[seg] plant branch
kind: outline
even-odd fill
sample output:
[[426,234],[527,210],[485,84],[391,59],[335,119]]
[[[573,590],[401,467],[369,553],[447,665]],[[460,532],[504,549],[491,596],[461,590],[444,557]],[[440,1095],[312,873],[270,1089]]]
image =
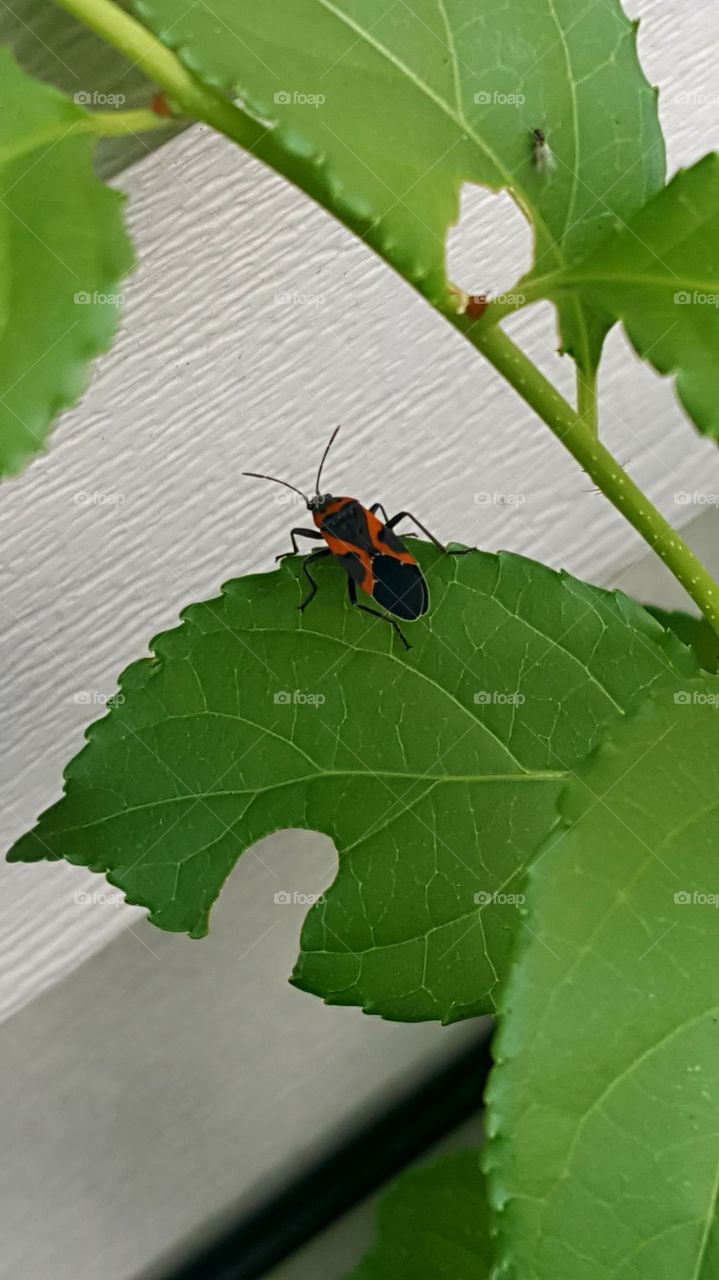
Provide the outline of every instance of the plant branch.
[[130,14],[121,9],[111,0],[56,0],[56,4],[125,55],[131,63],[138,66],[177,103],[188,116],[202,120],[252,151],[266,132],[264,127],[232,104],[229,100],[205,85],[184,68],[179,59]]
[[577,392],[577,412],[580,420],[594,438],[598,435],[597,371],[593,370],[587,373],[577,364],[576,378]]
[[554,291],[562,287],[563,271],[554,271],[543,275],[538,275],[532,272],[520,281],[516,291],[505,294],[502,298],[491,302],[484,316],[484,324],[497,324],[506,317],[526,308],[538,301],[552,297]]
[[87,124],[83,121],[83,126],[100,137],[110,137],[134,134],[171,127],[179,122],[175,119],[161,116],[149,109],[138,109],[119,112],[110,112],[96,113],[89,116]]
[[465,316],[453,314],[449,309],[443,313],[485,357],[547,425],[604,494],[638,532],[672,572],[714,628],[719,634],[719,586],[689,547],[555,388],[500,328],[468,320]]
[[[699,560],[600,442],[590,427],[596,390],[588,385],[579,390],[580,416],[496,323],[509,308],[493,303],[481,321],[475,322],[455,311],[456,301],[448,295],[447,305],[436,308],[475,346],[548,426],[605,495],[627,519],[674,574],[719,634],[719,588]],[[110,0],[56,0],[57,4],[133,61],[178,104],[186,115],[202,120],[302,186],[306,170],[293,170],[287,156],[278,152],[270,129],[189,73],[176,56],[141,24]],[[526,305],[542,293],[541,281],[525,289],[522,305]],[[313,187],[312,194],[332,212],[331,197]]]

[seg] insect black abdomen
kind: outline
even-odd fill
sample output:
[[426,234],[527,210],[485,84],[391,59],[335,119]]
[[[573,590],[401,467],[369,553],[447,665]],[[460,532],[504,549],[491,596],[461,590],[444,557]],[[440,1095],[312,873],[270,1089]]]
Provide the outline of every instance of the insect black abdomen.
[[421,571],[416,564],[406,564],[391,556],[375,555],[372,562],[374,578],[374,588],[372,594],[375,601],[396,617],[409,621],[417,619],[427,612],[429,605],[429,598],[427,586]]

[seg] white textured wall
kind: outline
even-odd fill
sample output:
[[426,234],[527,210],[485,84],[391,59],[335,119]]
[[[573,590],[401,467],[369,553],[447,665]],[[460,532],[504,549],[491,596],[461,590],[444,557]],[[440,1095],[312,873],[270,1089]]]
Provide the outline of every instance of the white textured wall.
[[[50,453],[3,491],[0,569],[1,841],[6,846],[59,794],[61,771],[124,665],[142,654],[152,633],[172,625],[184,603],[211,595],[231,575],[265,566],[285,544],[291,508],[266,503],[272,492],[239,476],[245,466],[307,480],[332,425],[344,423],[328,476],[340,489],[421,512],[441,534],[536,556],[592,579],[651,593],[660,579],[639,542],[527,409],[408,288],[320,210],[224,142],[197,127],[121,177],[141,265],[129,285],[122,331],[113,352],[99,364],[84,401],[55,431]],[[47,992],[4,1027],[0,1144],[11,1156],[0,1201],[1,1276],[85,1280],[121,1280],[235,1193],[246,1193],[301,1152],[309,1133],[332,1128],[351,1099],[366,1101],[436,1046],[444,1049],[463,1029],[388,1027],[348,1010],[331,1010],[283,986],[299,929],[298,912],[272,913],[271,894],[278,885],[315,892],[332,878],[333,856],[325,840],[283,834],[244,858],[219,906],[215,934],[202,944],[156,934],[134,909],[75,904],[74,894],[104,882],[66,865],[0,866],[0,1016],[17,1010],[114,936],[132,929],[61,987]],[[638,367],[615,332],[604,373],[603,436],[664,511],[679,524],[694,519],[703,508],[673,505],[676,491],[718,491],[715,451],[682,420],[669,384]],[[719,103],[716,15],[710,0],[665,0],[661,7],[642,0],[641,51],[649,76],[660,84],[672,169],[716,145]],[[504,202],[470,191],[451,248],[452,276],[469,287],[506,288],[528,256],[528,233]],[[571,368],[556,361],[550,314],[542,309],[514,321],[521,342],[570,390]],[[522,497],[514,506],[476,501],[483,492]],[[314,301],[281,301],[289,293]]]

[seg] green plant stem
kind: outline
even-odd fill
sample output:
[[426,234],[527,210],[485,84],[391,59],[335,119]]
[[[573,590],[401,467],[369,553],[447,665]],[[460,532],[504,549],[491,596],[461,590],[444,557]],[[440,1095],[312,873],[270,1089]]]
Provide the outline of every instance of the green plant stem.
[[596,369],[586,374],[581,367],[577,365],[577,410],[580,421],[595,439],[598,435],[598,417],[597,378]]
[[714,628],[719,634],[719,586],[689,547],[638,487],[611,454],[582,422],[570,405],[507,335],[498,326],[487,326],[447,311],[446,316],[490,362],[547,425],[605,495],[633,526],[672,572]]
[[483,317],[487,325],[499,324],[504,318],[526,308],[534,302],[539,300],[543,295],[537,292],[522,282],[521,291],[514,295],[512,301],[492,301]]
[[85,128],[101,137],[109,137],[140,133],[170,127],[177,122],[170,117],[163,117],[148,109],[139,109],[120,112],[104,112],[91,115]]
[[248,149],[254,149],[266,131],[261,125],[236,107],[220,94],[205,86],[183,67],[179,59],[130,14],[121,9],[111,0],[56,0],[57,5],[122,53],[179,104],[188,116],[202,120]]
[[[673,573],[719,634],[719,588],[699,560],[600,442],[591,429],[529,359],[490,318],[500,319],[503,312],[494,303],[479,323],[455,312],[456,300],[448,297],[447,306],[438,309],[485,357],[549,427],[605,495],[626,518]],[[56,0],[58,4],[136,64],[175,101],[188,116],[200,119],[256,155],[276,169],[302,184],[303,171],[294,172],[288,167],[287,156],[278,154],[270,130],[189,73],[172,51],[111,0]],[[581,390],[580,402],[588,406],[589,388]],[[332,212],[329,195],[325,205]]]

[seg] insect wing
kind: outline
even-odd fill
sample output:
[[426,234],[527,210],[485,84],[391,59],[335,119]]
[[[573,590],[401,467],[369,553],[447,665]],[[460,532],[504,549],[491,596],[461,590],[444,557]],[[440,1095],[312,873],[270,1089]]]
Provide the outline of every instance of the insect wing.
[[374,580],[372,594],[375,601],[396,617],[406,620],[414,620],[426,613],[429,606],[429,598],[427,586],[419,566],[415,563],[407,563],[389,555],[378,554],[373,557],[372,566]]

